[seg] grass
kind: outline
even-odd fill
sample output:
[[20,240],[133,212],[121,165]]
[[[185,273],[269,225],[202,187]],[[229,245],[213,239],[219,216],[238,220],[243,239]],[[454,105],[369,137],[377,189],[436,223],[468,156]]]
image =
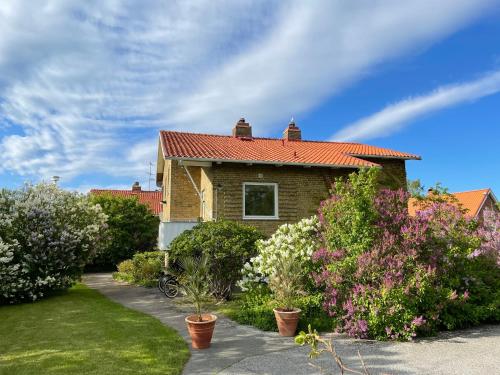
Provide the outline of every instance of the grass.
[[189,351],[186,343],[173,329],[166,327],[159,321],[147,315],[126,308],[109,300],[96,291],[78,283],[68,291],[35,303],[0,307],[0,374],[22,375],[66,374],[180,374],[189,356]]
[[242,304],[241,299],[239,295],[235,295],[232,300],[224,302],[224,303],[217,306],[216,310],[231,319],[236,321],[239,313],[241,310]]

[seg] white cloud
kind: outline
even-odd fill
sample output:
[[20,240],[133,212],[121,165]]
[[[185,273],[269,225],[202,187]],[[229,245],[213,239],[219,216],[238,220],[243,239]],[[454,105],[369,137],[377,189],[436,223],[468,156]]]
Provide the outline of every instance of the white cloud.
[[476,80],[469,82],[445,86],[439,88],[425,95],[413,97],[409,98],[388,106],[382,110],[376,113],[347,126],[335,134],[331,139],[339,141],[362,140],[389,135],[396,131],[413,120],[430,113],[465,102],[472,101],[500,92],[500,71],[495,71]]
[[0,158],[0,173],[8,171],[25,176],[46,179],[55,174],[62,176],[65,181],[83,174],[95,173],[140,180],[148,162],[156,157],[156,133],[160,128],[229,133],[234,121],[244,114],[251,121],[257,133],[266,134],[290,116],[310,109],[386,60],[428,46],[473,21],[491,7],[494,1],[484,0],[400,1],[392,0],[369,2],[321,1],[314,2],[224,1],[216,3],[210,0],[173,2],[151,1],[100,1],[71,2],[56,0],[45,2],[20,1],[0,3]]

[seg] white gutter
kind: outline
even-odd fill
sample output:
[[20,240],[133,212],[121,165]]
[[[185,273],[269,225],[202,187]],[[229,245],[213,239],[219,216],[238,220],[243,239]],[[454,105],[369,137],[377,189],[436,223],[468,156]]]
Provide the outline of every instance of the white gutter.
[[415,156],[408,157],[394,156],[382,156],[378,155],[362,154],[350,153],[346,153],[344,154],[350,156],[354,157],[358,157],[362,158],[364,157],[371,158],[388,159],[407,160],[421,160],[423,159],[419,156],[415,155]]
[[367,167],[371,167],[382,168],[378,164],[362,160],[374,165],[345,165],[317,163],[306,163],[294,162],[272,161],[241,160],[227,159],[200,158],[170,157],[165,157],[166,160],[175,160],[180,162],[185,161],[204,161],[220,163],[240,163],[249,164],[247,163],[270,165],[302,166],[313,167],[333,168],[337,169],[348,168],[353,168],[357,169]]

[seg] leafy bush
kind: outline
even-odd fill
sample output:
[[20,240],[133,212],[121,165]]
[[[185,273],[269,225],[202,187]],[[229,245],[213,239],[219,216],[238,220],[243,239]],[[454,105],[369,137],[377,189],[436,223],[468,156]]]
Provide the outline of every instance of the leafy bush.
[[477,229],[477,223],[465,218],[462,211],[445,199],[432,198],[415,217],[409,216],[407,208],[408,192],[376,189],[376,171],[364,171],[351,175],[348,182],[336,181],[331,198],[322,204],[319,215],[322,226],[323,247],[314,254],[313,259],[321,266],[321,270],[314,275],[316,282],[324,291],[324,308],[332,318],[337,328],[353,336],[365,338],[409,340],[419,333],[431,333],[440,328],[453,329],[483,322],[499,320],[500,272],[495,257],[487,255],[492,251],[480,251],[487,242]]
[[190,230],[184,232],[173,240],[169,247],[169,255],[174,263],[178,259],[184,257],[199,257],[203,254],[208,255],[212,284],[212,293],[218,298],[230,298],[232,288],[241,276],[240,271],[244,263],[256,254],[256,241],[265,237],[258,230],[252,227],[226,220],[213,221],[200,223]]
[[153,252],[146,252],[134,254],[133,258],[122,262],[118,264],[118,271],[113,274],[114,279],[149,287],[155,286],[158,280],[159,275],[163,267],[165,253],[161,251],[157,251]]
[[495,259],[498,266],[500,267],[500,209],[495,210],[491,209],[486,209],[483,216],[483,220],[478,230],[478,234],[482,240],[482,243],[479,249],[477,249],[473,256],[483,255]]
[[109,269],[114,269],[119,262],[131,258],[135,253],[147,251],[155,248],[157,244],[159,221],[158,217],[154,216],[148,207],[138,201],[137,197],[126,197],[114,196],[110,194],[105,194],[101,195],[92,195],[90,199],[92,203],[99,205],[108,217],[108,229],[107,233],[108,237],[107,245],[98,253],[91,266],[92,268]]
[[[238,296],[236,306],[231,307],[229,311],[224,310],[223,312],[232,319],[242,324],[251,325],[263,330],[270,331],[277,331],[276,320],[272,309],[278,307],[277,303],[269,289],[265,284],[260,284]],[[301,318],[299,321],[299,329],[306,329],[309,322],[322,331],[331,331],[333,328],[333,323],[331,318],[323,311],[323,295],[319,293],[311,295],[296,297],[293,302],[293,306],[302,309]]]
[[128,259],[118,264],[117,268],[119,273],[130,274],[132,274],[134,269],[134,264],[132,260],[130,259]]
[[310,286],[309,275],[312,268],[311,256],[316,249],[319,243],[318,238],[318,221],[316,217],[312,217],[304,219],[297,223],[291,224],[285,224],[279,227],[275,233],[267,240],[259,240],[256,244],[258,255],[252,258],[249,263],[245,264],[242,270],[243,278],[237,283],[244,291],[252,288],[261,283],[268,283],[271,275],[276,274],[276,267],[278,259],[292,259],[300,269],[300,275],[305,289]]
[[22,190],[0,190],[0,303],[10,303],[36,300],[52,290],[68,288],[80,277],[87,262],[92,259],[101,243],[100,235],[105,229],[106,216],[100,208],[90,203],[84,195],[60,190],[55,185],[41,184],[34,186],[28,185]]

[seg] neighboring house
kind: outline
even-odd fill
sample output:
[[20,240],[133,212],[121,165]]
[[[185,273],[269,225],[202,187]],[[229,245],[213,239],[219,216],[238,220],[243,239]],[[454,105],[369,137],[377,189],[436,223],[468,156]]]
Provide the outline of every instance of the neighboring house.
[[[498,210],[497,200],[491,189],[481,189],[477,190],[451,193],[456,199],[456,203],[462,208],[466,209],[466,216],[475,219],[482,220],[486,209]],[[418,200],[414,198],[410,198],[408,204],[408,208],[410,215],[414,216],[419,207]],[[429,194],[433,193],[431,189],[428,193]]]
[[254,225],[270,235],[280,224],[294,222],[316,213],[321,200],[327,198],[335,177],[344,176],[363,167],[382,167],[381,180],[382,185],[395,187],[406,186],[405,160],[421,158],[417,155],[356,143],[345,143],[301,140],[301,130],[292,121],[286,128],[281,139],[252,137],[252,127],[243,118],[233,127],[232,136],[200,134],[169,131],[160,131],[159,139],[156,182],[162,188],[164,205],[161,217],[160,232],[160,247],[165,247],[175,235],[192,226],[198,221],[224,218]]
[[92,189],[89,193],[94,195],[109,194],[116,196],[129,197],[136,196],[139,202],[144,204],[148,206],[153,214],[157,216],[161,215],[162,203],[162,191],[143,191],[138,181],[132,185],[132,190],[124,190],[102,189]]

